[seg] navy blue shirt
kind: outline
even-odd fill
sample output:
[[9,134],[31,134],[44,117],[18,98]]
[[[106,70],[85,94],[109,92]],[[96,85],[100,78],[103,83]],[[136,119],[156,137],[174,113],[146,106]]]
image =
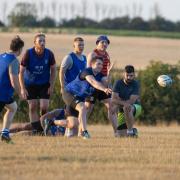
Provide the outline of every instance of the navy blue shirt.
[[[120,98],[125,101],[130,99],[130,96],[133,95],[139,95],[139,85],[138,81],[134,80],[130,83],[126,84],[124,83],[123,79],[121,80],[117,80],[114,84],[113,88],[113,92],[118,93]],[[140,102],[135,102],[138,103]]]
[[28,49],[24,56],[22,61],[21,64],[22,66],[26,67],[26,69],[24,75],[25,86],[32,85],[40,85],[44,84],[49,83],[50,77],[50,66],[55,64],[55,60],[54,55],[50,50],[46,48],[41,56],[38,56],[34,48],[30,48],[32,49]]
[[90,75],[94,76],[95,80],[99,81],[100,82],[103,77],[106,77],[101,73],[97,73],[99,74],[94,75],[93,71],[91,67],[84,69],[79,75],[79,79],[82,80],[86,80],[86,76]]
[[105,76],[101,73],[99,73],[95,75],[94,74],[91,67],[89,68],[87,68],[82,71],[76,78],[76,79],[68,84],[67,83],[66,90],[67,91],[75,96],[77,96],[83,99],[92,95],[95,89],[86,79],[86,76],[91,75],[95,78],[96,81],[101,81],[101,79]]

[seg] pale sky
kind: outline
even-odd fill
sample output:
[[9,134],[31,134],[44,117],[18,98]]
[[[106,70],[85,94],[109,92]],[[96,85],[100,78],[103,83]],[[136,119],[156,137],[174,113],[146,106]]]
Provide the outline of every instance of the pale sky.
[[[7,19],[7,16],[17,2],[33,2],[37,5],[38,9],[38,17],[42,17],[48,15],[52,17],[55,17],[58,22],[61,16],[61,19],[66,18],[68,19],[78,15],[84,14],[82,10],[83,4],[82,2],[87,1],[84,4],[86,10],[85,13],[87,17],[98,20],[101,20],[102,18],[119,16],[128,15],[132,17],[139,15],[147,20],[154,17],[155,13],[154,9],[155,5],[157,10],[161,15],[167,19],[174,21],[180,21],[180,0],[0,0],[0,20],[3,21]],[[40,12],[41,1],[44,3],[43,8]],[[53,11],[53,1],[55,6]],[[97,10],[94,10],[96,6]]]

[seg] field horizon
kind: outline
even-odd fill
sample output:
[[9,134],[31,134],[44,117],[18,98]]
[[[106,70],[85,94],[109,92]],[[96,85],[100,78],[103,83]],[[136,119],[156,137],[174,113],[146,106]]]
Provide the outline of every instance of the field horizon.
[[152,127],[138,126],[139,132],[139,138],[113,138],[112,127],[108,125],[104,126],[100,125],[92,126],[91,124],[88,128],[92,138],[88,140],[84,140],[80,138],[50,137],[27,136],[17,135],[12,137],[15,144],[7,144],[0,142],[0,172],[2,180],[9,179],[21,179],[25,180],[36,179],[69,179],[78,180],[83,179],[92,180],[96,179],[100,180],[108,179],[106,180],[118,179],[131,180],[129,179],[140,180],[167,180],[171,179],[176,180],[180,179],[180,143],[180,132],[178,126],[162,127]]
[[[158,61],[162,61],[163,63],[176,64],[180,59],[180,53],[179,49],[180,45],[180,39],[163,39],[157,38],[135,37],[130,37],[108,36],[111,42],[109,48],[108,46],[108,51],[110,55],[112,62],[114,62],[116,68],[123,68],[125,65],[130,64],[134,65],[138,70],[146,68],[149,64],[151,60]],[[85,41],[85,49],[84,54],[86,55],[90,52],[95,48],[95,43],[97,35],[72,34],[57,34],[47,33],[47,42],[46,47],[51,49],[54,53],[56,58],[57,63],[59,66],[64,56],[71,52],[74,49],[72,44],[73,40],[76,36],[82,36]],[[27,48],[31,48],[33,45],[33,40],[35,32],[31,33],[13,32],[0,32],[0,54],[8,50],[10,41],[15,35],[19,34],[25,42],[25,46],[23,52],[24,53]]]

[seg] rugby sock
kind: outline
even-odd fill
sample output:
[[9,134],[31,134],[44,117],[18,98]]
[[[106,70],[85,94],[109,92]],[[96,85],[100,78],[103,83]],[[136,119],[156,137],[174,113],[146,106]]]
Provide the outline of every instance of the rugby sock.
[[43,132],[43,129],[41,125],[40,121],[34,121],[36,122],[31,122],[32,128],[34,130],[38,132]]
[[8,136],[9,136],[9,129],[5,128],[3,130],[2,128],[1,134]]

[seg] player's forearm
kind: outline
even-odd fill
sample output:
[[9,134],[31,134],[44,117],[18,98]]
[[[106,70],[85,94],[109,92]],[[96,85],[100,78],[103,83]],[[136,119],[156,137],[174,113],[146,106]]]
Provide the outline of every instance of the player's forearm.
[[92,84],[94,88],[98,89],[102,91],[103,91],[107,88],[101,83],[96,81],[95,80]]
[[18,75],[11,75],[11,83],[15,91],[19,96],[20,93],[20,85]]
[[64,78],[64,73],[65,73],[63,69],[61,68],[60,67],[59,77],[61,89],[64,89],[65,85]]
[[25,89],[24,78],[23,80],[22,76],[19,75],[20,87],[23,89]]
[[54,87],[55,82],[56,78],[56,67],[55,67],[51,70],[50,81],[50,86],[53,87]]

